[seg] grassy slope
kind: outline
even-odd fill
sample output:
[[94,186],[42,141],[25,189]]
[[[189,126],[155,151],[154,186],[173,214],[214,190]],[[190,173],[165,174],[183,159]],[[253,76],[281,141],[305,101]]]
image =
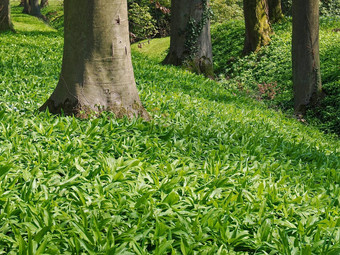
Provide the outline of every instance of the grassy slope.
[[[272,41],[269,46],[262,49],[259,53],[250,55],[245,57],[241,56],[243,46],[244,30],[244,22],[241,20],[234,20],[226,22],[222,24],[217,24],[212,27],[212,37],[215,73],[219,76],[219,80],[224,84],[225,88],[238,94],[244,94],[262,101],[267,105],[277,109],[281,109],[293,116],[293,101],[291,65],[291,20],[287,19],[281,23],[274,25],[275,34],[272,35]],[[340,19],[333,17],[322,17],[320,27],[320,51],[323,88],[327,96],[322,101],[319,107],[314,109],[310,109],[306,117],[308,122],[327,132],[332,132],[340,136],[340,39],[340,33],[333,30],[340,27]],[[149,44],[143,44],[142,49],[135,49],[157,61],[161,62],[164,58],[166,51],[169,46],[169,38],[163,38]]]
[[222,85],[172,67],[161,66],[135,51],[134,55],[135,75],[142,100],[154,119],[148,123],[138,120],[116,120],[107,115],[86,121],[68,117],[60,117],[34,112],[54,89],[58,79],[62,53],[62,36],[30,16],[24,19],[30,24],[30,32],[20,21],[20,13],[13,11],[17,33],[0,34],[0,254],[19,254],[27,249],[34,255],[44,250],[44,254],[106,254],[167,254],[246,254],[285,253],[301,251],[317,254],[336,254],[339,250],[339,170],[340,143],[310,127],[285,118],[282,114],[266,109],[265,105],[226,91]]
[[[291,62],[291,20],[287,19],[280,23],[273,26],[275,32],[272,36],[272,41],[270,45],[262,49],[259,53],[250,55],[246,57],[241,57],[244,34],[244,22],[240,21],[233,21],[214,26],[212,30],[214,57],[216,72],[226,76],[228,80],[224,80],[225,86],[229,89],[242,89],[252,96],[265,101],[267,105],[278,107],[285,110],[292,111],[293,105]],[[320,20],[320,50],[321,72],[323,87],[327,96],[321,103],[320,107],[309,111],[307,115],[308,120],[325,131],[337,133],[340,136],[340,46],[340,33],[333,30],[340,27],[340,18],[334,17],[322,17]],[[271,99],[267,96],[271,91],[275,91],[276,95]],[[265,92],[259,92],[259,85],[265,85]]]

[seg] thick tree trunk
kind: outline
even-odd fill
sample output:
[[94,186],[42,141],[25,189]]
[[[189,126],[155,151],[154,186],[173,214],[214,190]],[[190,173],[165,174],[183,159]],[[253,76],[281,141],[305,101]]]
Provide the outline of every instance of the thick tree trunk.
[[319,0],[294,0],[292,8],[293,12],[293,23],[292,46],[292,57],[293,77],[295,112],[298,114],[305,114],[306,106],[316,104],[322,95],[322,90],[320,69],[319,48]]
[[47,107],[50,112],[59,114],[63,111],[67,115],[74,114],[80,117],[85,117],[91,112],[111,111],[115,113],[117,117],[127,116],[132,117],[140,116],[148,120],[149,116],[141,104],[135,82],[131,58],[128,27],[127,6],[126,0],[90,0],[86,1],[80,0],[74,0],[64,2],[65,15],[64,38],[64,53],[61,73],[58,85],[52,95],[40,109],[44,111]]
[[270,27],[268,19],[266,1],[264,0],[244,0],[244,12],[246,33],[245,37],[245,41],[244,45],[243,54],[248,54],[251,52],[256,52],[263,46],[267,45],[270,41],[271,27]]
[[283,17],[284,16],[282,11],[281,0],[268,0],[268,8],[269,20],[272,24],[277,22],[280,21]]
[[38,17],[42,17],[40,10],[39,0],[24,0],[24,6],[23,13]]
[[39,0],[29,0],[29,3],[31,7],[30,13],[29,14],[33,16],[39,17],[43,16],[42,15],[40,11],[40,7]]
[[10,7],[9,0],[0,0],[0,31],[3,31],[12,30],[13,28],[10,17]]
[[209,1],[205,0],[172,0],[171,7],[171,30],[170,49],[168,54],[163,63],[166,64],[179,65],[186,64],[189,68],[198,73],[202,73],[211,78],[214,76],[213,71],[212,50],[210,33],[209,10]]

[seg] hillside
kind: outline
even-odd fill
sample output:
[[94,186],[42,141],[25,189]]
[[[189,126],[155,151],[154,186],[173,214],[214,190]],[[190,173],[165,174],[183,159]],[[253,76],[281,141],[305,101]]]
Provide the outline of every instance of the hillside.
[[[245,27],[242,20],[233,20],[212,26],[211,33],[213,47],[214,63],[216,78],[227,90],[233,93],[253,98],[266,104],[268,107],[283,111],[288,116],[293,116],[293,104],[291,50],[291,19],[287,18],[280,23],[273,25],[274,34],[271,37],[272,40],[269,46],[263,48],[260,52],[246,56],[242,56],[242,53]],[[318,107],[309,109],[305,118],[308,124],[312,125],[327,133],[333,133],[340,137],[340,33],[338,29],[340,26],[340,18],[336,17],[321,17],[320,24],[320,47],[321,71],[323,90],[326,96],[320,103]],[[141,42],[139,47],[135,46],[135,50],[160,63],[165,57],[170,42],[168,37],[161,39],[155,39],[150,42],[146,41]]]
[[339,171],[340,141],[312,127],[298,122],[277,111],[271,110],[263,103],[225,89],[224,84],[209,80],[174,67],[163,66],[134,50],[133,59],[136,80],[142,101],[152,117],[151,121],[116,119],[108,113],[86,120],[80,120],[73,117],[54,116],[46,112],[40,113],[35,111],[50,95],[57,83],[61,64],[63,35],[32,17],[24,16],[14,7],[12,16],[17,33],[0,33],[0,254],[297,254],[338,254],[340,250],[340,204]]

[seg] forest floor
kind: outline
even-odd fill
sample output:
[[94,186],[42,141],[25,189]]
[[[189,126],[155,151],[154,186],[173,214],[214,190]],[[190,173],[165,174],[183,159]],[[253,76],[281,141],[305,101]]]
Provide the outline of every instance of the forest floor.
[[[216,78],[227,90],[235,94],[246,96],[262,102],[268,107],[281,111],[289,117],[294,117],[291,50],[291,18],[286,18],[279,23],[273,25],[273,33],[270,45],[261,49],[258,53],[242,56],[245,29],[243,20],[233,20],[220,24],[213,25],[211,30],[213,47],[214,63]],[[305,124],[314,126],[325,132],[335,134],[340,138],[340,17],[320,17],[320,49],[321,71],[323,90],[326,96],[317,106],[309,108],[303,120]],[[160,38],[162,39],[145,40],[134,45],[134,50],[159,63],[165,58],[170,42],[169,38]]]
[[73,117],[54,116],[47,112],[37,112],[37,108],[49,97],[58,82],[62,56],[63,34],[51,28],[36,18],[22,15],[19,9],[13,8],[12,16],[16,32],[0,33],[0,254],[339,254],[340,250],[340,148],[339,139],[321,132],[315,127],[301,123],[277,110],[270,109],[262,102],[227,89],[223,83],[210,80],[175,67],[159,65],[155,59],[150,59],[134,50],[133,59],[136,80],[142,102],[152,117],[152,121],[116,119],[109,113],[83,121]]

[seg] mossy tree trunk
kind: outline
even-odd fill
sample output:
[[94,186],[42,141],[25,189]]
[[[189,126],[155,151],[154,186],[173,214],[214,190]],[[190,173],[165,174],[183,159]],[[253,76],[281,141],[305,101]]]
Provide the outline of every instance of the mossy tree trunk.
[[283,17],[284,16],[282,11],[281,0],[268,0],[268,8],[269,20],[272,24],[277,22],[280,21]]
[[0,0],[0,32],[3,31],[12,30],[13,28],[11,21],[10,14],[10,5],[9,0]]
[[44,7],[48,6],[49,3],[48,0],[41,0],[40,4],[40,8],[44,8]]
[[298,114],[304,114],[307,106],[317,104],[322,95],[321,75],[320,70],[319,45],[319,0],[294,0],[292,5],[293,17],[292,51],[293,84],[294,88],[294,96],[295,112]]
[[56,88],[50,97],[40,110],[48,108],[50,112],[58,114],[63,112],[67,115],[74,115],[85,118],[90,113],[105,111],[115,112],[116,117],[135,117],[140,116],[148,120],[149,116],[141,104],[135,82],[132,64],[128,29],[127,0],[90,0],[86,1],[80,0],[64,1],[65,18],[64,33],[64,50],[61,74]]
[[212,49],[210,31],[210,24],[209,17],[210,9],[208,0],[172,0],[171,7],[171,30],[170,49],[167,56],[163,62],[164,64],[179,65],[186,65],[188,68],[197,73],[201,73],[211,78],[214,76],[213,71]]
[[25,0],[24,2],[24,6],[23,13],[25,13],[34,16],[38,17],[42,17],[42,13],[41,15],[39,0]]
[[248,54],[251,52],[256,52],[263,46],[269,44],[270,40],[270,35],[272,31],[269,23],[267,11],[267,4],[265,0],[243,0],[244,8],[245,25],[246,31],[244,47],[243,52],[244,55]]

